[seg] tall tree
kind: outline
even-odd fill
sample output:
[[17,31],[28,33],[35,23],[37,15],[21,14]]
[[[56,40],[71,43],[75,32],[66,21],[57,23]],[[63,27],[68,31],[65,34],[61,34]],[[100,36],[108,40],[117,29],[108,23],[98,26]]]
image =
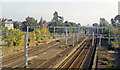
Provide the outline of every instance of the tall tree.
[[97,27],[98,25],[98,23],[94,23],[93,26]]
[[80,25],[82,24],[78,23],[78,27],[82,26]]
[[107,26],[109,25],[108,21],[105,20],[105,18],[100,18],[100,25],[98,26],[102,27]]
[[20,28],[21,24],[21,22],[16,21],[12,23],[14,24],[13,25],[15,29],[16,29]]
[[120,26],[120,15],[116,15],[118,16],[115,16],[114,21],[115,19],[116,24],[115,22],[116,26]]
[[38,25],[37,20],[34,19],[36,18],[30,17],[28,16],[25,21],[22,22],[22,28],[25,30],[27,30],[27,26],[37,26]]
[[42,28],[43,25],[43,18],[41,17],[39,24]]
[[112,26],[117,26],[115,19],[112,18],[111,21]]
[[53,20],[58,21],[58,12],[56,10],[53,15]]

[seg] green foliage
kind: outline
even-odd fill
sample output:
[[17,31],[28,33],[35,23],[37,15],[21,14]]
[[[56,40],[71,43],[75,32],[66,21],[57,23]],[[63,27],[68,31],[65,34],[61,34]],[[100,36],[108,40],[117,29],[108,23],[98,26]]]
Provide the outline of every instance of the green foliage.
[[105,18],[100,18],[100,22],[99,26],[102,27],[108,26],[109,25],[108,21],[105,20]]
[[21,22],[18,22],[17,21],[13,22],[14,29],[15,28],[17,29],[20,28]]
[[98,23],[94,23],[93,26],[96,27],[98,26]]
[[36,40],[36,36],[35,31],[33,31],[30,39],[31,42]]
[[3,21],[0,26],[3,27],[5,27],[5,23]]
[[[120,39],[116,39],[112,41],[111,42],[111,47],[109,47],[109,49],[116,48],[120,48]],[[120,28],[118,27],[113,27],[111,26],[110,32],[111,36],[114,35],[120,35]],[[108,36],[109,32],[109,30],[108,27],[104,33],[105,34],[107,34]],[[114,36],[112,37],[116,37],[118,36]]]
[[41,17],[39,24],[42,28],[43,26],[43,18]]
[[[110,29],[110,34],[112,35],[116,35],[120,34],[120,30],[119,32],[120,28],[116,28],[111,26]],[[106,31],[102,34],[109,34],[109,28],[106,28]]]
[[[55,11],[53,15],[53,17],[52,22],[51,20],[48,26],[53,27],[76,27],[80,26],[79,27],[81,26],[79,22],[79,24],[77,24],[73,22],[69,22],[67,21],[63,22],[64,18],[58,15],[58,12]],[[56,33],[65,33],[65,28],[59,29],[61,28],[58,29],[56,28],[55,32],[56,30]],[[50,31],[52,34],[54,32],[54,28],[51,28]],[[72,33],[74,31],[75,33],[75,30],[71,30]]]
[[[42,28],[38,29],[40,28],[34,28],[36,29],[32,32],[32,36],[30,37],[30,41],[34,41],[37,40],[35,41],[41,40],[48,39],[51,38],[47,36],[50,36],[50,33],[48,28]],[[44,36],[44,37],[43,38],[43,36]]]
[[100,64],[103,65],[108,65],[108,61],[104,61]]
[[78,23],[78,27],[81,27],[81,25],[82,24]]
[[[27,30],[27,26],[37,26],[38,25],[37,20],[34,19],[36,18],[30,17],[28,16],[26,19],[26,21],[23,21],[22,24],[22,28],[23,30]],[[32,29],[34,28],[30,28],[30,31],[34,30]]]
[[[110,45],[112,46],[108,47],[108,49],[119,48],[120,48],[120,39],[115,39],[116,40],[112,40]],[[120,35],[120,28],[118,27],[112,27],[111,25],[110,30],[111,37],[113,34],[114,35]],[[108,36],[109,32],[109,29],[107,28],[105,32],[102,34],[107,34]],[[114,37],[118,37],[119,38],[119,36],[113,36]]]
[[58,12],[56,10],[53,15],[53,17],[54,15],[53,20],[58,21]]
[[111,41],[111,45],[115,48],[120,48],[120,40],[118,39],[113,40],[115,41]]
[[2,32],[3,36],[3,41],[7,43],[5,44],[10,47],[11,46],[17,46],[23,43],[24,42],[24,38],[21,36],[9,36],[12,35],[21,35],[19,34],[23,32],[19,30],[11,30],[13,29],[9,30],[7,28],[3,28],[3,32],[2,30],[3,34]]

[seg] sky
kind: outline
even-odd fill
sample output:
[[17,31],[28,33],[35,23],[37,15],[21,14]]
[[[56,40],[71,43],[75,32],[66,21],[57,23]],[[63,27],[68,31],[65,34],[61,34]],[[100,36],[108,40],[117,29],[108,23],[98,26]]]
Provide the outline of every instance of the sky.
[[99,23],[99,19],[101,18],[105,18],[109,23],[110,21],[110,19],[115,17],[118,13],[118,1],[120,0],[1,0],[0,5],[0,10],[1,8],[0,14],[0,18],[9,18],[14,20],[15,21],[24,21],[27,16],[30,16],[36,18],[39,22],[41,17],[43,17],[44,20],[49,21],[53,18],[53,14],[56,10],[57,11],[59,15],[64,17],[64,21],[68,21],[77,23],[81,23],[81,25],[88,25],[88,24],[92,25],[94,23]]

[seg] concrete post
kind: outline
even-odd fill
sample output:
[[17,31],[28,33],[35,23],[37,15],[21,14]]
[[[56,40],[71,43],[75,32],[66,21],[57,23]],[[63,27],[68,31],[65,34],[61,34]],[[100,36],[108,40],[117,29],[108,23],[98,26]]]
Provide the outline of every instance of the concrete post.
[[27,34],[24,34],[24,68],[27,68]]
[[28,45],[28,37],[29,27],[27,25],[27,38],[26,36],[27,42],[26,42]]
[[94,33],[93,31],[93,35],[92,38],[93,36],[92,41],[92,46],[94,46]]
[[69,36],[70,34],[70,26],[69,28]]
[[109,35],[108,42],[110,45],[110,30],[111,32],[110,28],[110,24],[109,26]]
[[65,36],[66,44],[67,46],[67,26],[66,28],[66,35]]
[[73,48],[74,46],[74,32],[73,34]]
[[98,25],[97,27],[97,36],[98,34]]
[[80,28],[78,26],[78,30],[77,39],[77,44],[78,42],[79,36],[79,32]]
[[54,29],[54,36],[56,39],[55,34],[55,26]]
[[101,47],[101,36],[100,34],[99,43],[99,47]]

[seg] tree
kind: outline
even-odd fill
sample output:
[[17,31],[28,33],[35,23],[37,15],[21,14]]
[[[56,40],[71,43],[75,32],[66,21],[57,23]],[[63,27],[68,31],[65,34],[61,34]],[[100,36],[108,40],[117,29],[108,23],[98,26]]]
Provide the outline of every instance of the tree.
[[[22,28],[23,30],[27,30],[27,26],[37,26],[38,25],[37,20],[34,19],[36,18],[30,17],[28,16],[26,19],[26,21],[23,21],[22,24]],[[30,28],[30,31],[34,30],[32,29],[34,28]]]
[[120,22],[120,15],[116,15],[118,16],[114,16],[116,17],[114,18],[116,22],[117,21]]
[[21,22],[16,21],[12,23],[14,24],[13,25],[15,29],[16,29],[20,28]]
[[117,26],[115,19],[112,18],[111,21],[112,26]]
[[[53,15],[53,17],[52,21],[49,22],[48,26],[55,27],[58,27],[56,26],[61,27],[77,27],[81,25],[77,25],[77,24],[73,22],[69,22],[67,21],[63,22],[64,18],[60,16],[59,16],[57,11],[55,11]],[[65,31],[65,29],[64,28],[60,29],[58,29],[56,28],[56,32],[58,33],[62,32],[60,33],[64,33]],[[53,32],[54,30],[54,28],[52,28],[51,27],[50,32]]]
[[100,18],[100,22],[99,26],[102,27],[108,26],[109,25],[108,21],[105,20],[105,18]]
[[78,27],[82,26],[80,25],[82,24],[78,23]]
[[94,23],[93,26],[96,27],[98,26],[98,23]]
[[[11,46],[17,46],[23,43],[24,41],[23,35],[20,36],[20,33],[22,33],[22,31],[13,29],[9,30],[7,28],[3,28],[3,34],[2,32],[3,36],[2,34],[3,38],[3,41],[7,43],[5,44],[10,47]],[[10,36],[12,35],[19,35],[17,36]]]
[[58,21],[58,12],[56,10],[53,15],[53,20]]
[[41,17],[39,24],[42,28],[43,26],[43,18]]
[[118,16],[115,16],[114,20],[112,17],[111,22],[114,27],[115,26],[120,26],[120,15],[116,15]]

